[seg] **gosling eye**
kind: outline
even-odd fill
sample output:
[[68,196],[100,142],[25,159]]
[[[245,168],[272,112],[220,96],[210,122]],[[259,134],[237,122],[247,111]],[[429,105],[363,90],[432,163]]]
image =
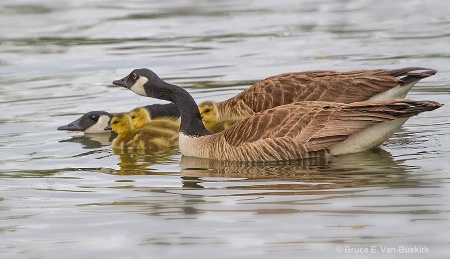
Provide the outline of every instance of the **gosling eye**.
[[205,111],[203,112],[207,113],[211,111],[210,109],[205,109]]
[[112,122],[112,124],[118,124],[119,122],[120,121],[116,121]]
[[99,117],[98,115],[92,115],[91,114],[90,119],[96,122],[98,121]]
[[132,118],[130,119],[135,119],[137,117],[134,115],[130,117]]

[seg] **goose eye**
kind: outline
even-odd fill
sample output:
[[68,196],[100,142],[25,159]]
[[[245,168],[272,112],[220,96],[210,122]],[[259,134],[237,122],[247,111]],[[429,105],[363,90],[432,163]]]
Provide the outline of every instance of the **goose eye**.
[[98,115],[91,115],[90,118],[94,121],[98,121],[99,117]]
[[137,79],[137,76],[134,72],[132,75],[132,79],[135,80]]

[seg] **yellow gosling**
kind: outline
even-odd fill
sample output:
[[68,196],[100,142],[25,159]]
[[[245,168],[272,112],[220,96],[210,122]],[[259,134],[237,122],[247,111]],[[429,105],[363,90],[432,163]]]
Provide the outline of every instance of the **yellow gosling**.
[[211,132],[216,133],[220,132],[226,129],[235,123],[245,118],[246,117],[236,117],[223,120],[219,121],[220,115],[216,103],[209,101],[205,101],[198,106],[203,123],[206,129]]
[[135,150],[160,150],[176,146],[178,142],[178,130],[173,130],[157,126],[152,124],[152,121],[138,129],[134,129],[130,116],[125,113],[121,113],[114,116],[111,120],[110,125],[111,129],[119,135],[112,141],[112,147],[116,149]]
[[155,119],[152,119],[148,109],[147,109],[143,107],[139,107],[134,109],[128,113],[132,121],[133,127],[137,129],[143,127],[148,126],[151,121],[151,127],[159,127],[168,129],[173,130],[178,132],[180,124],[178,120],[178,119],[171,117],[159,117]]

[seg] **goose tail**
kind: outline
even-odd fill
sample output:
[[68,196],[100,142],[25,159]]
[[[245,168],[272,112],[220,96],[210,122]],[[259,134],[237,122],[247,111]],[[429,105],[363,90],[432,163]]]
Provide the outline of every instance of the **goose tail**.
[[390,70],[388,70],[382,73],[386,75],[398,78],[398,87],[395,87],[380,93],[369,98],[370,101],[381,101],[400,98],[401,99],[406,97],[407,93],[411,90],[414,85],[422,79],[433,75],[437,73],[437,71],[433,69],[418,67],[409,67],[405,68]]
[[[443,106],[441,103],[433,101],[418,101],[407,99],[396,99],[386,102],[386,107],[387,109],[383,109],[383,113],[399,118],[410,117],[417,115],[423,112],[430,111],[437,109]],[[378,107],[379,102],[360,102],[354,103],[349,105],[349,107],[355,105],[360,106],[357,110],[364,112],[368,112],[377,110],[379,106]]]
[[352,135],[347,139],[329,148],[331,155],[338,155],[350,153],[354,153],[371,149],[377,147],[383,143],[392,135],[411,117],[427,111],[431,111],[441,107],[444,105],[437,102],[431,101],[416,101],[404,99],[397,99],[388,103],[380,110],[380,106],[375,102],[368,102],[365,106],[363,102],[350,104],[353,105],[363,105],[355,110],[364,113],[369,113],[373,112],[381,114],[385,116],[389,116],[393,119],[383,122],[374,124],[374,125]]
[[401,81],[401,85],[407,85],[413,83],[415,83],[420,80],[424,78],[426,78],[436,74],[437,70],[427,68],[419,67],[409,67],[405,68],[397,69],[387,71],[387,74],[395,77],[399,77]]

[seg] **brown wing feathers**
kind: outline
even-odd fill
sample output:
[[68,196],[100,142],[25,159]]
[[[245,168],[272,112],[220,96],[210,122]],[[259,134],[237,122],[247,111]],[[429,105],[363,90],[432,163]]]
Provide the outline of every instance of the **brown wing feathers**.
[[265,79],[257,83],[253,86],[234,97],[218,104],[219,111],[222,117],[248,115],[281,105],[301,101],[329,101],[343,103],[347,103],[364,101],[377,94],[398,86],[407,84],[435,74],[436,70],[417,67],[410,67],[406,68],[391,70],[366,70],[346,72],[324,71],[317,71],[294,73],[287,73]]
[[434,102],[422,102],[407,100],[394,100],[383,102],[364,102],[349,104],[343,104],[324,102],[299,102],[264,111],[241,121],[230,127],[227,131],[223,132],[224,138],[229,145],[237,147],[241,145],[251,145],[256,142],[267,141],[269,145],[261,145],[261,151],[268,152],[270,148],[277,147],[277,152],[283,152],[283,150],[295,150],[287,147],[294,142],[298,145],[304,145],[306,152],[321,150],[346,139],[351,135],[377,123],[405,117],[410,117],[422,112],[439,108],[441,104]]

